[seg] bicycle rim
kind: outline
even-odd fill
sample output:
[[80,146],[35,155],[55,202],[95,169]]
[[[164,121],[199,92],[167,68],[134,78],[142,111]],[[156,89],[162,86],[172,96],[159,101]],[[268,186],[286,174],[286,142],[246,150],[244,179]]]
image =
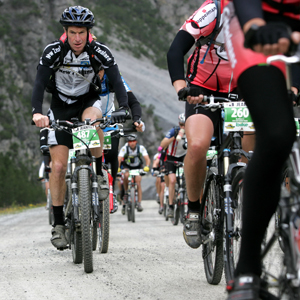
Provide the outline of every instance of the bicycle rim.
[[213,178],[210,183],[209,189],[202,210],[201,214],[202,218],[202,226],[205,231],[205,234],[203,248],[203,256],[205,272],[206,278],[208,283],[215,285],[221,281],[223,270],[223,222],[221,200],[220,196],[221,190],[220,186],[217,183],[215,178]]

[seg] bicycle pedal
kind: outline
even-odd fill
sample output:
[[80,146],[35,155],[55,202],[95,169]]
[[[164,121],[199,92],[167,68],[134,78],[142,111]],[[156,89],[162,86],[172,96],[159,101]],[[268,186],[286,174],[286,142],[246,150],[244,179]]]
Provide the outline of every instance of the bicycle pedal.
[[206,235],[201,234],[202,242],[203,244],[207,244],[209,242],[214,241],[215,237],[214,233],[212,232],[211,232]]

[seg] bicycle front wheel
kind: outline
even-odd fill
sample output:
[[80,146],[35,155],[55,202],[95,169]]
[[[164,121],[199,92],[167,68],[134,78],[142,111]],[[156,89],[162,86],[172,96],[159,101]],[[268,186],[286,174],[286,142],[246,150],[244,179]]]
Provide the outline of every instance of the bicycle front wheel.
[[236,266],[239,257],[241,242],[242,217],[243,197],[243,188],[244,176],[246,168],[244,167],[238,170],[235,176],[232,181],[232,199],[235,208],[233,209],[232,220],[233,233],[229,236],[226,229],[226,222],[224,222],[224,226],[226,247],[224,247],[224,254],[225,258],[224,267],[226,283],[234,278],[234,270]]
[[216,177],[213,177],[209,183],[208,192],[206,198],[204,199],[205,203],[202,207],[201,217],[202,215],[202,233],[204,237],[203,240],[203,253],[204,265],[207,282],[214,285],[218,284],[221,280],[223,271],[223,217],[222,202],[220,197],[222,192],[222,188],[217,182]]
[[100,221],[98,229],[99,245],[99,249],[100,253],[107,253],[109,244],[110,221],[110,211],[109,194],[108,196],[105,200],[100,203]]
[[48,191],[47,196],[48,200],[47,198],[48,209],[49,207],[48,213],[49,225],[53,225],[54,221],[53,207],[51,193],[49,188]]
[[91,187],[89,174],[88,170],[83,168],[78,171],[79,185],[78,184],[79,190],[80,216],[82,232],[83,259],[84,261],[84,269],[86,273],[91,273],[93,270],[93,255],[92,235],[91,212]]
[[171,221],[174,226],[178,225],[179,221],[180,213],[180,208],[181,206],[177,204],[180,204],[180,199],[177,199],[174,204],[174,217],[170,219],[172,220]]
[[131,196],[131,221],[134,222],[135,222],[135,206],[138,200],[137,198],[136,200],[135,190],[133,187],[130,192]]

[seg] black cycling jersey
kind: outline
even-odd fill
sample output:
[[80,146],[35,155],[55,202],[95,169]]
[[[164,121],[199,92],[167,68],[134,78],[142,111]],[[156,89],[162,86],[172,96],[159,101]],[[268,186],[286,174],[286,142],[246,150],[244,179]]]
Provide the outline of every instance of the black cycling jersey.
[[[55,73],[55,85],[60,99],[68,104],[74,103],[90,92],[90,85],[95,73],[90,63],[88,52],[86,47],[84,52],[77,56],[71,50],[67,42],[66,41],[65,46],[64,64],[68,64],[68,67],[62,65]],[[48,45],[47,45],[40,60],[40,63],[38,67],[37,75],[33,91],[32,100],[33,113],[42,113],[42,104],[44,91],[47,85],[53,69],[56,66],[60,59],[60,54],[63,50],[59,41],[56,41]],[[127,94],[122,81],[118,67],[112,54],[107,46],[98,42],[95,42],[97,48],[94,50],[95,58],[104,69],[110,81],[114,88],[119,104],[119,106],[128,107],[128,101]],[[85,46],[89,47],[89,43]]]

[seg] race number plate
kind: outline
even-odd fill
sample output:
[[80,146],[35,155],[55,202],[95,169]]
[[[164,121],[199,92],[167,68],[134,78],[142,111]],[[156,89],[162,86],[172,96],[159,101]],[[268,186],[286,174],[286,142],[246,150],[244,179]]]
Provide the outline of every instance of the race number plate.
[[103,149],[106,150],[111,150],[112,147],[111,142],[111,132],[104,132],[104,138]]
[[254,125],[246,105],[244,102],[231,102],[229,103],[224,103],[224,114],[225,112],[224,119],[224,130],[227,131],[255,131]]
[[140,174],[140,170],[138,169],[132,169],[134,170],[129,170],[129,175],[132,176],[139,176]]
[[86,149],[85,143],[86,144],[90,147],[88,148],[93,148],[100,147],[100,143],[98,135],[95,127],[90,125],[86,125],[78,128],[72,129],[72,131],[75,136],[73,136],[73,149],[75,150]]
[[217,150],[208,150],[206,155],[206,159],[208,160],[212,160],[214,156],[215,156],[219,153],[218,152]]

